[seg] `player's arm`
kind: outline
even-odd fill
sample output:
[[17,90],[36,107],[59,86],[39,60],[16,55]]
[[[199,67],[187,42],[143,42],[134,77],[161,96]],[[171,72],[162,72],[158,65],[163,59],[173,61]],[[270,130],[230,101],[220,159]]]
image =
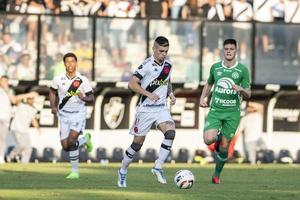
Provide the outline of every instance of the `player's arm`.
[[41,133],[41,132],[38,120],[35,118],[33,118],[32,123],[33,127],[35,127],[38,131],[40,135]]
[[161,4],[162,8],[161,18],[167,18],[168,16],[168,3],[165,1],[164,0]]
[[147,96],[150,100],[155,101],[159,100],[159,96],[154,93],[151,93],[147,91],[140,86],[140,78],[135,75],[133,75],[129,82],[128,87],[131,90],[144,96]]
[[233,89],[240,93],[243,97],[244,98],[249,99],[251,96],[251,90],[248,88],[244,88],[240,86],[236,85],[233,85]]
[[208,105],[207,101],[208,97],[210,94],[213,84],[206,83],[202,91],[202,93],[200,99],[200,107],[207,107]]
[[56,105],[57,101],[57,90],[56,90],[52,88],[50,88],[49,97],[50,104],[51,110],[53,114],[56,114],[58,109],[57,108],[57,103]]
[[83,101],[87,103],[95,101],[94,100],[94,95],[92,91],[88,92],[84,94],[80,92],[78,93],[78,97]]
[[171,80],[169,78],[168,85],[168,89],[167,93],[170,98],[170,103],[171,105],[175,105],[176,101],[176,97],[174,96],[173,91]]
[[141,17],[146,17],[146,8],[145,1],[141,1],[140,4],[141,13]]

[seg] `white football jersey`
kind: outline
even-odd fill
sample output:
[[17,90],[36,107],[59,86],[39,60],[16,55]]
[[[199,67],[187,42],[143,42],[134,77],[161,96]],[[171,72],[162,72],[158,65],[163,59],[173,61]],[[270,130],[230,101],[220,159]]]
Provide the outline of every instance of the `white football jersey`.
[[[74,80],[79,80],[81,78],[82,82],[78,89],[81,93],[86,94],[86,95],[93,92],[92,88],[88,79],[84,76],[77,72],[75,77],[71,79],[68,78],[65,73],[59,75],[54,78],[50,89],[57,90],[59,99],[59,104],[57,105],[60,105],[63,99],[67,96],[68,96],[68,90]],[[86,112],[86,109],[85,102],[81,100],[78,96],[72,96],[67,102],[62,109],[63,110],[70,112]]]
[[145,96],[141,96],[138,104],[137,111],[142,112],[156,112],[163,109],[167,109],[167,101],[168,83],[170,78],[172,66],[171,62],[167,58],[161,65],[156,62],[153,56],[151,56],[144,61],[138,68],[133,75],[140,79],[141,87],[146,90],[156,94],[161,98],[157,101],[152,101]]

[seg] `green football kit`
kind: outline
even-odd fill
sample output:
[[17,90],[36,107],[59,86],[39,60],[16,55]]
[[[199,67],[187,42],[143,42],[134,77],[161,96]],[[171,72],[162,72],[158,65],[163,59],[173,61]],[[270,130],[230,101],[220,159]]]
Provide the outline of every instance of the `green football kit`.
[[223,60],[212,65],[207,83],[213,85],[212,95],[210,105],[210,110],[206,119],[204,130],[206,131],[211,129],[215,129],[220,131],[228,140],[231,140],[235,133],[238,127],[240,120],[240,104],[241,98],[240,93],[233,89],[233,85],[238,85],[245,89],[250,89],[250,81],[249,72],[247,68],[243,65],[237,62],[231,67],[226,67]]

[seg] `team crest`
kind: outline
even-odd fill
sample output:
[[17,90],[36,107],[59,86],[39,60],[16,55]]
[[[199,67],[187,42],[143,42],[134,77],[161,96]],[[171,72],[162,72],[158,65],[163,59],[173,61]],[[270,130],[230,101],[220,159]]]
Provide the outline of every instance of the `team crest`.
[[104,119],[107,125],[110,129],[114,129],[118,127],[120,124],[124,116],[125,108],[125,104],[122,103],[122,98],[120,97],[111,97],[109,101],[109,102],[104,105]]
[[237,79],[239,78],[239,76],[238,72],[234,72],[233,74],[232,72],[232,78]]
[[74,88],[75,86],[75,88],[79,87],[80,83],[80,81],[78,80],[74,80],[72,84]]
[[169,67],[165,67],[163,70],[164,74],[168,74],[170,70],[170,68]]

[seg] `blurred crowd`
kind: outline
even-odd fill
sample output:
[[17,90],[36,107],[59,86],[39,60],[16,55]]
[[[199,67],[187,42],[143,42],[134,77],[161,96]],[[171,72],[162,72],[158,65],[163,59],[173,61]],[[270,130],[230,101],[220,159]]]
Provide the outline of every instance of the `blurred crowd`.
[[[116,75],[126,81],[131,73],[132,67],[138,66],[140,61],[146,57],[146,52],[140,50],[146,48],[147,39],[152,39],[159,34],[169,34],[173,48],[170,54],[176,65],[184,65],[190,63],[186,69],[175,71],[175,76],[178,76],[180,81],[199,81],[199,43],[201,19],[206,19],[212,23],[206,23],[202,33],[205,39],[202,45],[202,75],[205,79],[212,63],[220,58],[220,42],[227,37],[235,37],[239,42],[239,59],[249,67],[251,63],[251,51],[249,47],[252,43],[251,35],[252,27],[251,23],[245,23],[253,20],[258,22],[255,39],[258,57],[271,55],[276,58],[281,58],[279,66],[298,66],[300,53],[300,36],[297,30],[297,25],[291,25],[290,23],[300,23],[300,0],[7,0],[1,2],[1,6],[6,12],[0,16],[0,75],[4,74],[13,79],[21,80],[50,79],[64,70],[62,55],[69,51],[75,52],[79,59],[78,65],[80,72],[91,78],[93,61],[95,65],[95,77],[105,77],[111,81]],[[87,16],[106,16],[114,18],[97,18],[96,25],[96,34],[95,55],[93,48],[93,18]],[[288,23],[288,28],[266,24],[259,26],[261,22],[274,22],[278,25]],[[162,19],[173,19],[169,21],[151,20],[148,30],[146,21],[139,18]],[[150,32],[146,39],[146,30]],[[36,60],[39,51],[40,60]],[[163,31],[157,27],[165,27]],[[31,15],[18,15],[26,13]],[[264,63],[257,63],[261,65],[267,65]],[[109,70],[108,66],[113,66]]]
[[210,20],[218,20],[223,21],[227,20],[246,21],[254,20],[264,22],[282,21],[296,23],[300,22],[299,4],[299,0],[6,0],[6,12],[19,13],[42,14],[48,13],[53,14],[60,14],[86,16],[90,15],[105,16],[130,17],[170,18],[177,19],[182,19],[197,18],[201,17]]

